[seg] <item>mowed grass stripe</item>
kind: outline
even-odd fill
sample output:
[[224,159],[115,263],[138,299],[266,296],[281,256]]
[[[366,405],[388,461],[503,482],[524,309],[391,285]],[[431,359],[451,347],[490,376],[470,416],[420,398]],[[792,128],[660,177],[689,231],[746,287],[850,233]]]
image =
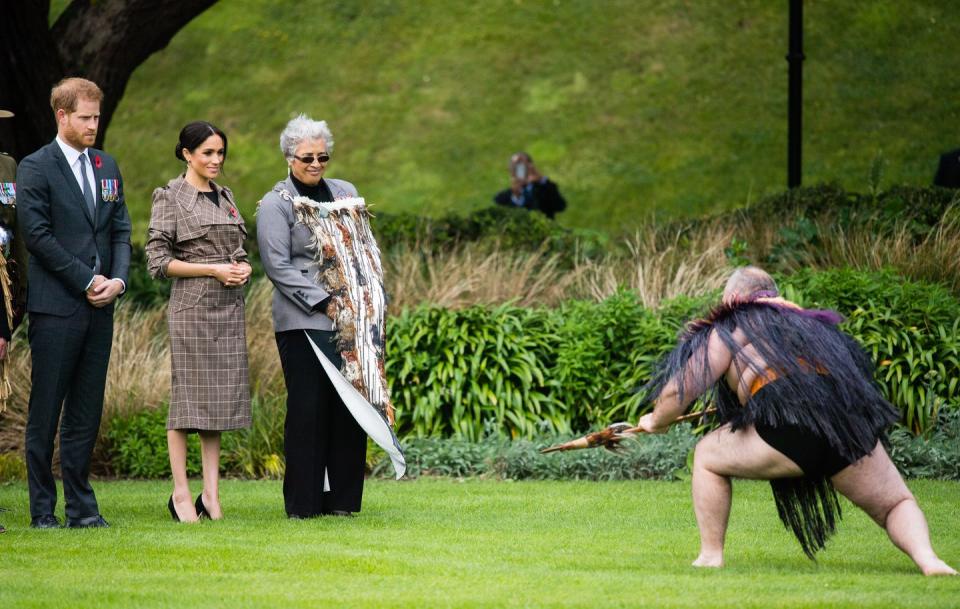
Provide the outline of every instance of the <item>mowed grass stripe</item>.
[[[12,511],[0,515],[9,532],[0,537],[4,584],[0,589],[0,607],[298,607],[302,606],[399,607],[953,607],[960,596],[960,578],[931,580],[919,576],[908,559],[893,548],[882,531],[847,502],[840,531],[816,564],[805,559],[795,541],[779,524],[767,484],[737,481],[728,544],[727,569],[701,572],[688,566],[699,548],[687,482],[507,482],[484,480],[423,479],[409,482],[369,481],[362,514],[356,519],[285,520],[279,483],[227,481],[221,491],[228,520],[191,526],[171,522],[163,504],[169,492],[166,482],[103,482],[96,484],[103,511],[114,527],[101,531],[33,531],[28,528],[27,492],[24,485],[0,487],[0,504]],[[960,528],[951,517],[960,498],[960,484],[916,480],[911,485],[928,515],[937,549],[948,562],[960,562]]]

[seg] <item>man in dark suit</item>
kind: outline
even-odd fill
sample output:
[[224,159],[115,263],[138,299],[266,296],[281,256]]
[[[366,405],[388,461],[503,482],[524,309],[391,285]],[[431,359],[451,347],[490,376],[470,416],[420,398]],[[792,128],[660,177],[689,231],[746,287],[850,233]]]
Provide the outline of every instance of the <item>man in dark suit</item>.
[[937,172],[934,179],[934,185],[949,188],[960,188],[960,149],[945,153],[941,156]]
[[56,117],[58,134],[54,141],[22,160],[18,172],[17,218],[31,258],[28,273],[28,332],[32,361],[32,384],[26,430],[26,454],[32,527],[53,528],[61,526],[55,515],[56,487],[51,469],[55,434],[60,426],[60,456],[67,528],[107,527],[88,479],[91,458],[101,419],[105,383],[112,341],[114,300],[125,290],[131,251],[131,224],[124,200],[122,179],[114,159],[102,151],[90,148],[97,136],[102,93],[96,84],[81,78],[67,78],[56,85],[51,92],[51,106]]
[[566,203],[559,191],[557,184],[540,173],[529,154],[521,151],[513,155],[510,161],[511,187],[496,194],[494,198],[495,203],[506,206],[515,207],[539,211],[545,214],[548,218],[553,219],[556,213],[563,211],[566,207]]

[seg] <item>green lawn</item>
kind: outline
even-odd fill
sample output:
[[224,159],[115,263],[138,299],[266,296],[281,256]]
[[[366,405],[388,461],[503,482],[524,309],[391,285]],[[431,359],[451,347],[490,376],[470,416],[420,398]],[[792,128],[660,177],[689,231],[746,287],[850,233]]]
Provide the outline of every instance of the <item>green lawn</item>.
[[[27,526],[27,496],[24,484],[0,487],[0,504],[12,510],[0,515],[10,531],[0,537],[0,607],[463,607],[884,607],[956,607],[960,593],[960,578],[924,579],[863,514],[848,507],[841,530],[817,564],[807,561],[778,521],[766,484],[737,482],[726,567],[723,571],[700,571],[688,566],[698,548],[687,483],[641,482],[628,483],[455,481],[447,478],[411,482],[374,481],[369,483],[360,518],[287,521],[283,515],[280,483],[227,481],[222,493],[228,520],[191,526],[171,523],[164,504],[169,490],[165,483],[128,481],[97,484],[103,511],[114,527],[106,531],[32,531]],[[939,553],[955,565],[960,563],[960,528],[954,514],[960,499],[960,483],[920,482],[911,485],[927,512]]]
[[[230,147],[224,183],[233,187],[249,224],[258,198],[286,174],[277,139],[285,122],[298,111],[329,120],[336,142],[330,176],[351,180],[378,210],[430,214],[488,206],[495,191],[507,187],[507,159],[514,150],[528,149],[545,172],[557,180],[570,205],[558,220],[564,225],[628,231],[651,211],[688,215],[740,205],[786,186],[787,3],[767,0],[516,0],[452,1],[340,0],[319,3],[288,0],[232,0],[219,2],[188,25],[135,72],[107,132],[105,146],[121,163],[138,242],[144,241],[151,192],[182,169],[172,154],[178,131],[188,121],[207,118],[227,130]],[[960,146],[955,126],[960,120],[955,94],[960,81],[953,50],[960,33],[960,11],[944,0],[805,1],[804,130],[804,183],[831,180],[865,191],[872,159],[881,151],[887,162],[884,183],[930,184],[941,152]],[[54,0],[54,15],[65,6],[65,0]]]

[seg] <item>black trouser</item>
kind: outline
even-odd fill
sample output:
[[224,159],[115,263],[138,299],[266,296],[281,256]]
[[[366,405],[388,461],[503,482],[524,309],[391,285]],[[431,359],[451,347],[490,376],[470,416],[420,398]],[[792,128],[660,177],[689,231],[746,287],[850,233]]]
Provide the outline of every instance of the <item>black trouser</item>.
[[[309,517],[336,511],[356,512],[360,510],[362,496],[366,455],[366,435],[346,408],[308,341],[305,330],[296,330],[275,333],[288,395],[284,442],[286,465],[283,489],[287,515]],[[341,365],[341,355],[336,352],[333,332],[310,330],[318,346],[338,369]],[[325,471],[329,481],[330,491],[323,492]]]
[[96,497],[88,479],[92,453],[98,433],[102,412],[104,389],[111,349],[113,326],[112,309],[97,309],[83,304],[73,316],[65,317],[30,313],[28,335],[31,350],[32,382],[26,430],[26,455],[31,517],[53,515],[57,497],[52,468],[52,460],[58,423],[60,427],[60,460],[67,519],[92,517],[99,513]]

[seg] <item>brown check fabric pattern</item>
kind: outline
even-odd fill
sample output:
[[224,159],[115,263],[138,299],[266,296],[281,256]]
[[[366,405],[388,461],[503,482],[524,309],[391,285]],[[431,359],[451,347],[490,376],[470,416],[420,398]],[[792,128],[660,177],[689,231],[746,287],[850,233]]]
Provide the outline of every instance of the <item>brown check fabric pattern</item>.
[[[174,278],[168,310],[168,326],[171,340],[172,382],[167,429],[223,431],[249,427],[251,422],[249,375],[245,329],[243,287],[225,287],[213,277]],[[149,271],[154,278],[165,278],[168,265],[173,259],[196,263],[223,263],[247,261],[247,254],[243,247],[246,229],[230,190],[214,184],[219,196],[219,207],[181,177],[154,191],[151,217],[146,248]]]

